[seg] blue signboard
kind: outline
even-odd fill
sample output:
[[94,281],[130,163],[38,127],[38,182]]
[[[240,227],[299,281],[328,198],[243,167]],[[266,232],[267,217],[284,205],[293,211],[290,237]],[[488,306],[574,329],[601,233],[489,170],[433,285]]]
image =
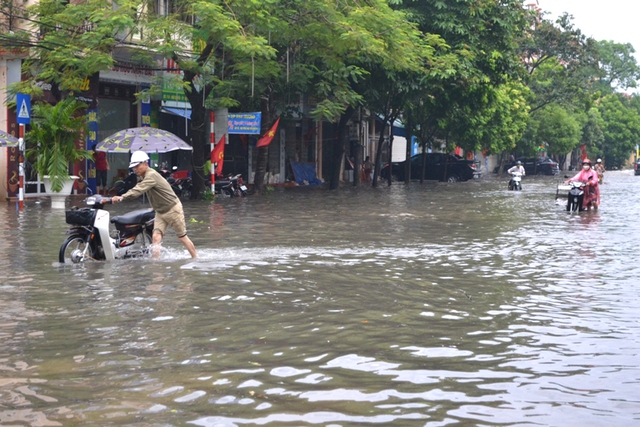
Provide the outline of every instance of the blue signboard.
[[17,96],[16,110],[17,116],[17,123],[25,125],[30,124],[31,108],[31,99],[30,95],[18,93]]
[[228,134],[255,134],[259,135],[261,132],[261,112],[251,112],[247,113],[228,113]]

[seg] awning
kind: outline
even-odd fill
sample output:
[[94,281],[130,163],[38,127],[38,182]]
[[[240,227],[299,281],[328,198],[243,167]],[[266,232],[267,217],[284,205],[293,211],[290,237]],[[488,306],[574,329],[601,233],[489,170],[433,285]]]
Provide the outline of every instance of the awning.
[[160,107],[160,112],[164,113],[178,116],[183,117],[189,119],[191,118],[191,111],[190,109],[186,109],[169,107]]

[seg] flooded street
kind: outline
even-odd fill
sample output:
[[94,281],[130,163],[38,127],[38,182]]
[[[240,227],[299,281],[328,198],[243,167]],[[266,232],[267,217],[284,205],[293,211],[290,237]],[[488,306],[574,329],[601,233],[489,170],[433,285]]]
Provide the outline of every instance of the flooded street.
[[[331,191],[309,188],[277,190],[268,195],[208,202],[184,202],[189,232],[201,258],[193,262],[173,234],[166,239],[162,258],[65,265],[56,263],[66,229],[63,210],[52,209],[49,201],[27,201],[25,211],[18,215],[14,204],[0,204],[0,425],[5,426],[391,426],[640,426],[640,250],[640,179],[625,171],[606,173],[600,211],[570,215],[554,203],[557,177],[524,177],[522,192],[507,192],[507,178],[488,177],[474,182],[399,185]],[[106,207],[113,215],[138,208],[139,202]]]

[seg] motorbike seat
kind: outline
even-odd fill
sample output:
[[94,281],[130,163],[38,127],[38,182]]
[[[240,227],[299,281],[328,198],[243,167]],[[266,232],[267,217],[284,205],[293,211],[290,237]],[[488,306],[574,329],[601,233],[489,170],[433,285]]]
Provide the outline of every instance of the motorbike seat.
[[135,210],[119,216],[115,216],[111,219],[111,223],[122,225],[129,225],[142,224],[147,222],[155,218],[155,212],[151,209],[141,209],[139,210]]

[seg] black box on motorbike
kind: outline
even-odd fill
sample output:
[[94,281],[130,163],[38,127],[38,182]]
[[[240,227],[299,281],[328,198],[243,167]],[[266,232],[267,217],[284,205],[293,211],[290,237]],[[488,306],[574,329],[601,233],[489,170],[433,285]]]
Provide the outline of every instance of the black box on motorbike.
[[85,209],[70,210],[66,211],[66,223],[74,225],[92,225],[96,213],[96,209],[83,208]]

